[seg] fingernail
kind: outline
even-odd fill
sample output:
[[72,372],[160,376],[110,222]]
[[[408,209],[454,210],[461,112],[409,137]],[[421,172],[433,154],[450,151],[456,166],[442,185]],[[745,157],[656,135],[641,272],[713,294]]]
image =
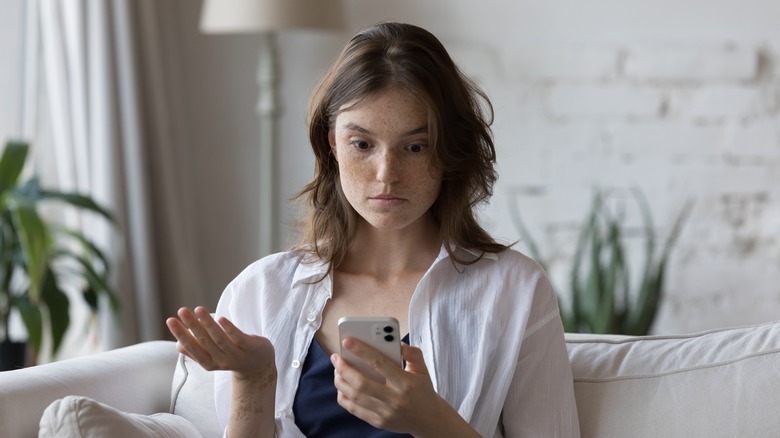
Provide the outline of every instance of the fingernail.
[[335,353],[331,355],[330,358],[331,363],[335,366],[337,362],[338,358],[337,353],[336,355]]
[[348,338],[343,342],[344,347],[350,350],[352,350],[355,346],[355,344],[353,340],[349,338]]

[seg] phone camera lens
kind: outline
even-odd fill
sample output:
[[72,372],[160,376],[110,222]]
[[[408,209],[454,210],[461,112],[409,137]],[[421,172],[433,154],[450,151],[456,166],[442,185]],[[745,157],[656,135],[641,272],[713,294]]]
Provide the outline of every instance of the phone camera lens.
[[389,335],[385,335],[384,338],[387,342],[392,342],[394,340],[394,336],[387,334]]
[[393,331],[393,327],[391,326],[385,326],[384,329],[385,333],[392,333]]

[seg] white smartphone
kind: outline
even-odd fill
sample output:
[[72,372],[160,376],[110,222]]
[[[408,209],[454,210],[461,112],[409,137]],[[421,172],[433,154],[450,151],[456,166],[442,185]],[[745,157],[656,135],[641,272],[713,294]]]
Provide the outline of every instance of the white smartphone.
[[339,331],[341,355],[348,363],[366,375],[380,382],[384,382],[384,377],[373,369],[368,363],[355,356],[341,345],[345,337],[352,337],[376,349],[384,354],[400,367],[402,362],[400,341],[403,336],[400,332],[398,320],[393,317],[386,316],[380,317],[368,317],[346,316],[339,319],[338,323]]

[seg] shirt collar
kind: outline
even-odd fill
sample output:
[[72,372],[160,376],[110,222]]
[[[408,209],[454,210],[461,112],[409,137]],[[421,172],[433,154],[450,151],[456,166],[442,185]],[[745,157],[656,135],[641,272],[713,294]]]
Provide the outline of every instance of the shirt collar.
[[[328,270],[328,265],[323,261],[316,260],[308,261],[301,260],[293,276],[293,284],[297,284],[303,282],[314,282],[325,277]],[[495,261],[499,260],[498,254],[489,252],[484,252],[474,249],[467,249],[458,247],[454,250],[462,254],[466,253],[475,258],[482,256],[482,258]],[[434,263],[434,264],[450,256],[443,244]]]
[[328,264],[323,261],[314,259],[310,260],[303,260],[308,256],[302,255],[297,268],[293,276],[292,284],[295,285],[299,283],[310,283],[315,282],[324,278],[328,271]]

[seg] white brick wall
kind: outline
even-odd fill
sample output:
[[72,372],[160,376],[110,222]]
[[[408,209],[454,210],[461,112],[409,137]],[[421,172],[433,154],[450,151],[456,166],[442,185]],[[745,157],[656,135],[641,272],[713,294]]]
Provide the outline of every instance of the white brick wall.
[[614,79],[617,74],[619,62],[619,54],[613,50],[604,47],[540,46],[521,46],[504,49],[505,56],[506,72],[509,78],[524,79],[546,81],[561,79],[569,80],[584,79]]
[[716,81],[750,80],[756,77],[758,65],[758,54],[755,50],[747,49],[708,47],[678,47],[633,47],[628,49],[625,64],[625,73],[627,78],[644,80],[681,81]]
[[[479,78],[489,78],[487,86],[492,97],[499,94],[495,131],[499,156],[500,178],[493,201],[484,214],[486,225],[504,240],[522,239],[511,219],[512,202],[519,207],[532,235],[551,262],[551,274],[557,286],[565,287],[579,225],[587,213],[594,186],[615,192],[626,211],[626,225],[638,229],[642,223],[628,189],[639,186],[650,200],[657,232],[663,237],[687,200],[692,199],[695,207],[669,265],[666,298],[654,330],[659,333],[689,331],[776,319],[780,316],[780,112],[778,102],[780,79],[773,66],[780,61],[780,55],[761,46],[695,45],[556,45],[527,47],[502,45],[478,50],[463,67],[467,73],[477,68]],[[630,243],[635,264],[642,257],[640,240]],[[483,58],[490,51],[490,63]]]
[[565,118],[592,117],[608,117],[647,118],[657,116],[662,109],[663,97],[661,91],[651,88],[624,84],[608,85],[595,84],[591,85],[558,85],[553,88],[548,99],[548,106],[551,116]]

